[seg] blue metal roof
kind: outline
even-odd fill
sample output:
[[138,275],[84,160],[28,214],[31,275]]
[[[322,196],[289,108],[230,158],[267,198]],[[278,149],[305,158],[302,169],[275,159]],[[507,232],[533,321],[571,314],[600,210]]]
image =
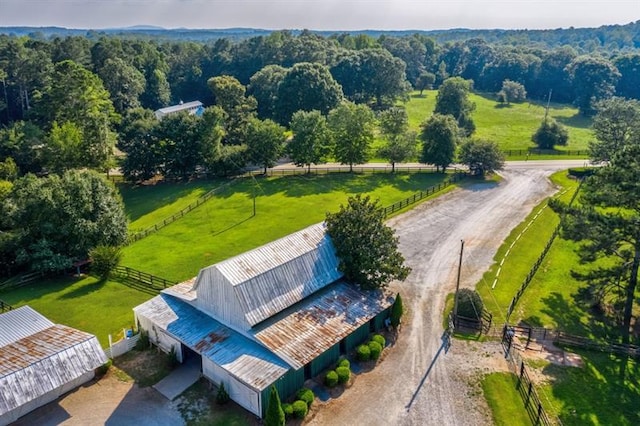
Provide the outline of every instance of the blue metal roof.
[[261,391],[287,372],[291,368],[286,363],[258,344],[232,330],[204,313],[184,302],[168,294],[162,294],[153,298],[147,302],[134,308],[137,315],[145,317],[173,337],[203,356],[208,358],[238,379],[256,390]]

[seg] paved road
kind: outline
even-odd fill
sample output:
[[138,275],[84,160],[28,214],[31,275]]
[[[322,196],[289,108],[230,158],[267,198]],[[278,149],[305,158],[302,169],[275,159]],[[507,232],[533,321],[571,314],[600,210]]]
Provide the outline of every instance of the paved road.
[[[470,394],[467,383],[461,383],[458,363],[449,363],[448,356],[442,349],[442,316],[446,295],[453,292],[461,239],[465,240],[462,274],[462,286],[472,287],[493,262],[496,251],[512,229],[524,219],[536,204],[556,191],[547,178],[556,170],[585,165],[583,160],[571,161],[545,161],[509,162],[502,174],[503,180],[498,184],[477,184],[449,193],[388,221],[400,238],[400,248],[413,271],[405,282],[394,285],[392,289],[402,292],[405,303],[410,310],[398,342],[379,366],[336,400],[331,402],[314,417],[311,424],[356,425],[484,425],[490,422],[486,413],[474,409],[473,402],[466,398]],[[496,315],[496,321],[501,321],[500,315]]]

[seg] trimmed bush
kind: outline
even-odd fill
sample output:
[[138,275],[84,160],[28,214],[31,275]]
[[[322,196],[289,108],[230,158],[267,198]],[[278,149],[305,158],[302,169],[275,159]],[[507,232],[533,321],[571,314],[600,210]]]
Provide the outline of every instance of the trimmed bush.
[[350,369],[347,367],[337,367],[335,371],[338,377],[338,383],[340,384],[344,384],[348,382],[350,377]]
[[348,359],[344,358],[338,362],[338,367],[345,367],[349,369],[350,367],[350,363]]
[[278,392],[274,385],[271,385],[270,392],[270,396],[264,421],[264,426],[284,426],[285,422],[285,416],[281,404]]
[[372,360],[376,360],[379,358],[382,351],[382,347],[378,342],[374,341],[371,341],[368,343],[368,347],[370,351],[370,357]]
[[282,405],[282,409],[285,415],[286,420],[287,419],[291,419],[293,416],[293,408],[292,404],[287,403],[283,403]]
[[382,335],[378,334],[376,334],[372,336],[371,341],[374,341],[380,344],[382,348],[384,348],[386,343],[386,339]]
[[483,309],[483,303],[478,291],[464,288],[459,291],[458,300],[458,316],[480,320]]
[[403,303],[400,293],[398,293],[392,306],[390,319],[391,321],[391,325],[395,328],[397,328],[401,322],[401,318],[404,312]]
[[368,345],[361,345],[357,347],[357,359],[364,362],[369,361],[371,356],[370,351],[370,349]]
[[221,382],[216,396],[216,401],[219,405],[223,405],[229,402],[230,401],[230,397],[227,391],[226,390],[223,382]]
[[324,382],[325,382],[325,385],[331,388],[336,386],[338,382],[338,376],[336,372],[336,371],[331,370],[326,374]]
[[293,416],[298,419],[302,419],[305,418],[308,412],[308,407],[305,401],[300,400],[296,400],[292,405]]
[[307,388],[302,388],[297,392],[296,397],[298,400],[302,400],[306,403],[308,407],[312,407],[311,406],[315,398],[315,396],[312,390]]

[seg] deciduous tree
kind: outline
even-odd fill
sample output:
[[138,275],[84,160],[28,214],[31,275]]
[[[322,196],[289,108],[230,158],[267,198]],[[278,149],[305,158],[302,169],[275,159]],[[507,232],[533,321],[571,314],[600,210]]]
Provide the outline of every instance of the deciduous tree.
[[257,118],[252,118],[249,122],[246,139],[246,143],[248,148],[247,152],[251,162],[262,166],[266,175],[268,168],[274,166],[282,154],[284,141],[284,128],[273,121],[268,119],[263,121]]
[[329,127],[332,133],[335,144],[334,153],[336,160],[343,164],[348,164],[351,172],[354,164],[362,164],[368,161],[370,153],[370,146],[373,140],[374,136],[373,132],[375,117],[370,108],[365,105],[357,105],[349,102],[345,102],[330,112],[328,120]]
[[596,109],[598,112],[593,121],[593,131],[597,139],[590,144],[590,154],[593,161],[607,161],[611,159],[615,153],[619,151],[631,141],[640,137],[640,102],[636,100],[628,100],[616,97],[596,104]]
[[339,261],[339,270],[343,273],[346,280],[360,286],[365,289],[377,289],[386,287],[393,280],[405,280],[411,270],[404,265],[404,259],[398,248],[398,239],[391,228],[384,224],[384,209],[379,206],[377,201],[371,201],[369,196],[356,195],[347,199],[347,205],[341,205],[339,213],[328,213],[326,219],[327,232],[331,236]]
[[504,164],[504,155],[495,142],[484,140],[472,139],[465,142],[460,146],[459,159],[460,163],[467,165],[471,173],[478,176],[483,176],[494,172],[503,168]]
[[449,115],[434,114],[431,118],[422,125],[422,130],[420,135],[423,145],[420,161],[427,164],[434,164],[438,170],[444,173],[447,167],[453,162],[457,145],[459,141],[459,129],[456,121],[453,116]]
[[333,138],[328,126],[326,118],[317,110],[315,111],[299,111],[294,114],[291,121],[290,126],[293,136],[287,147],[287,151],[291,159],[295,165],[300,167],[307,166],[310,173],[311,164],[318,164],[326,162],[333,148]]
[[540,126],[532,136],[532,141],[541,149],[554,149],[555,146],[563,146],[567,144],[569,137],[568,132],[564,126],[550,118],[546,118],[542,122]]
[[608,60],[603,58],[585,55],[578,57],[566,68],[571,77],[576,98],[576,102],[580,111],[584,115],[593,115],[595,112],[594,104],[598,101],[606,99],[614,95],[616,83],[620,77],[620,74],[614,65]]
[[444,81],[438,91],[434,113],[444,115],[451,115],[456,119],[459,128],[463,130],[466,136],[471,135],[475,129],[475,125],[471,117],[471,113],[475,108],[475,104],[469,100],[469,94],[471,86],[471,82],[458,77],[453,77]]

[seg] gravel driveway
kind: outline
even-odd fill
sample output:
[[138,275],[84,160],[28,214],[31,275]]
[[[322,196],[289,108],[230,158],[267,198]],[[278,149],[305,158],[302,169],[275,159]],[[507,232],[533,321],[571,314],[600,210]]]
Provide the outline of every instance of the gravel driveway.
[[[424,204],[387,222],[400,238],[400,248],[413,271],[405,282],[393,285],[392,289],[402,292],[404,302],[409,311],[399,338],[382,363],[371,372],[358,378],[356,383],[340,397],[327,403],[309,423],[320,425],[484,425],[492,423],[490,414],[477,383],[481,372],[505,369],[498,344],[491,343],[480,346],[456,340],[448,354],[442,348],[442,316],[446,295],[454,291],[461,238],[465,241],[461,286],[473,287],[492,263],[496,251],[513,228],[522,221],[541,200],[556,192],[547,177],[555,171],[584,165],[584,161],[549,161],[509,162],[502,174],[503,180],[498,184],[472,184]],[[500,324],[505,317],[496,314],[493,321]]]

